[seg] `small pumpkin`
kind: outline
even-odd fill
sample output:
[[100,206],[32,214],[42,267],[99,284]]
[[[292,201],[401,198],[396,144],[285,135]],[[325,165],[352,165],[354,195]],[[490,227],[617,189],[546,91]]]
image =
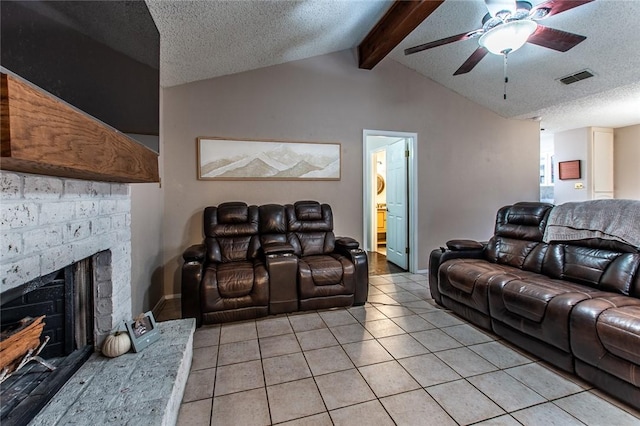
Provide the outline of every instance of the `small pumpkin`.
[[131,347],[131,340],[127,332],[123,331],[118,331],[114,333],[107,336],[104,341],[102,347],[102,353],[106,356],[112,358],[119,356],[129,351]]

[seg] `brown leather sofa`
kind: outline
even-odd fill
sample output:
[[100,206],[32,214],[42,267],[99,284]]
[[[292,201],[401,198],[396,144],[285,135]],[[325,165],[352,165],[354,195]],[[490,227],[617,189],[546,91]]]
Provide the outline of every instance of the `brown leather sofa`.
[[596,238],[572,241],[543,243],[543,236],[552,205],[541,203],[519,203],[499,209],[497,214],[494,235],[487,243],[465,240],[452,240],[447,243],[448,247],[434,250],[430,257],[430,288],[432,296],[437,302],[473,323],[489,330],[562,369],[572,372],[635,407],[640,409],[640,253],[638,248],[620,242]]
[[313,201],[299,201],[292,205],[269,204],[261,206],[250,206],[242,202],[224,203],[216,207],[206,207],[204,213],[204,242],[190,247],[183,252],[182,283],[182,318],[196,318],[198,325],[242,320],[280,313],[364,304],[367,298],[368,286],[368,265],[366,253],[360,249],[357,241],[351,238],[335,238],[333,231],[333,218],[330,206]]

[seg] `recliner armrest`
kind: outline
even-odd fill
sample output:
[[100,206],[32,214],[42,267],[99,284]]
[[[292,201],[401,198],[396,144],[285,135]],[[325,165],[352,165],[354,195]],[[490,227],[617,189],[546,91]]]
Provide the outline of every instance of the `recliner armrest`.
[[348,250],[355,249],[359,248],[359,242],[356,240],[350,237],[338,237],[335,241],[336,248],[339,248]]
[[275,243],[267,243],[262,246],[265,256],[277,255],[290,254],[294,253],[294,249],[292,245],[288,243],[281,243],[277,242]]
[[338,237],[335,241],[335,252],[349,258],[354,265],[356,270],[356,287],[354,297],[354,306],[364,305],[368,297],[368,258],[366,252],[359,247],[359,242],[353,238],[347,237]]
[[187,262],[193,262],[191,261],[199,262],[203,262],[205,258],[206,254],[206,248],[204,244],[198,244],[188,247],[183,253],[183,259]]
[[484,247],[484,245],[478,241],[466,239],[453,239],[455,240],[450,240],[446,242],[447,248],[453,251],[478,250],[482,250]]

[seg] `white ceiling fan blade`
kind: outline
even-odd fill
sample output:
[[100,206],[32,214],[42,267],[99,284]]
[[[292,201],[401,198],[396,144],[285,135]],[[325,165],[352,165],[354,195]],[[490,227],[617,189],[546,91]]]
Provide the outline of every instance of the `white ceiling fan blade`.
[[495,17],[499,14],[507,14],[511,15],[515,13],[516,9],[516,0],[485,0],[485,3],[489,12],[492,17]]

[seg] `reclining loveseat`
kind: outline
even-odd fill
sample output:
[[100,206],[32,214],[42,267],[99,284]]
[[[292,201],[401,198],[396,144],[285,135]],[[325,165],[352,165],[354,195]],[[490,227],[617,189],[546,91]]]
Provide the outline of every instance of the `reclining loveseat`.
[[196,318],[197,325],[235,321],[297,311],[356,305],[362,305],[367,301],[368,283],[368,265],[366,253],[360,249],[358,241],[347,237],[335,238],[333,231],[333,219],[331,206],[313,201],[299,201],[292,205],[269,204],[261,206],[250,206],[242,202],[230,202],[204,209],[204,242],[187,248],[183,253],[182,282],[182,318]]
[[[519,203],[501,208],[497,214],[494,235],[486,244],[469,240],[450,240],[446,248],[436,249],[430,255],[430,291],[435,301],[476,325],[491,331],[564,370],[572,372],[631,405],[640,409],[640,254],[637,241],[640,236],[640,203],[626,200],[600,200],[591,202],[554,206],[542,203]],[[593,217],[614,230],[581,229],[585,213],[594,209],[598,210]],[[549,232],[559,226],[553,217],[561,215],[564,208],[568,222],[561,232]],[[616,219],[627,224],[616,229]],[[588,238],[571,239],[573,234]]]

